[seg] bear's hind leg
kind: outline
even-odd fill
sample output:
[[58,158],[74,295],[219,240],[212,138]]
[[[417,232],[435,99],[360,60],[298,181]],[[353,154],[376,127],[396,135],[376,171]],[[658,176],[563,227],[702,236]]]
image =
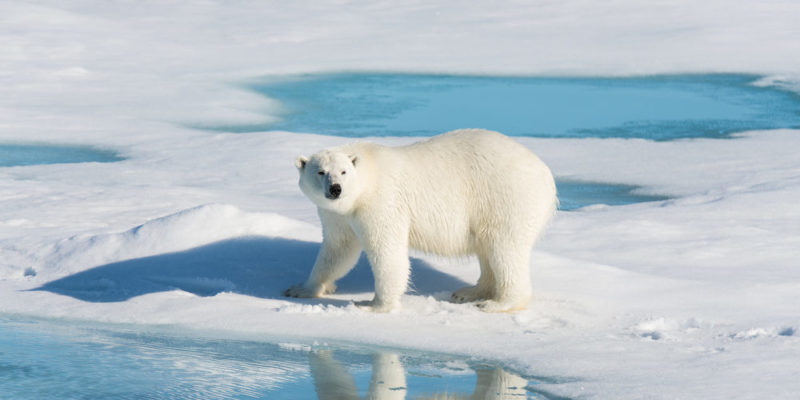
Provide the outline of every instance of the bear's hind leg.
[[494,294],[492,298],[478,303],[480,309],[487,312],[507,312],[521,310],[527,308],[532,292],[530,277],[530,245],[515,245],[506,242],[496,244],[489,249],[488,259],[494,278]]
[[465,303],[492,298],[494,293],[495,283],[494,275],[488,259],[484,254],[478,254],[481,273],[476,285],[465,287],[455,291],[451,296],[451,301],[454,303]]

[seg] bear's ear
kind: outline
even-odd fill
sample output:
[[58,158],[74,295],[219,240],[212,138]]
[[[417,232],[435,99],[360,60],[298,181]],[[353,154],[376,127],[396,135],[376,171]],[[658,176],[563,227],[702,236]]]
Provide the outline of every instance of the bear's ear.
[[349,157],[353,165],[356,166],[358,161],[358,157],[354,154],[350,154]]
[[309,160],[307,157],[303,156],[298,156],[295,162],[296,167],[301,170],[304,168]]

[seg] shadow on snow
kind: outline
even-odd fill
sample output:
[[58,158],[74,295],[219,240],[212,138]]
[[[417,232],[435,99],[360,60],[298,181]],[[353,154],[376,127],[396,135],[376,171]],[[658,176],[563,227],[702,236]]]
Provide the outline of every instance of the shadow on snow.
[[[253,237],[244,237],[226,240],[182,251],[121,261],[95,267],[45,284],[37,289],[73,297],[80,300],[92,302],[120,302],[146,294],[179,289],[200,296],[212,296],[224,292],[230,292],[262,298],[282,298],[282,292],[291,285],[305,281],[319,251],[320,243],[277,238]],[[460,279],[436,270],[429,264],[419,259],[411,258],[412,286],[417,294],[428,295],[442,291],[451,291],[469,284]],[[370,267],[363,254],[355,268],[337,283],[338,287],[337,294],[373,292],[373,277]],[[347,304],[344,300],[322,299],[292,299],[292,301],[334,304]]]

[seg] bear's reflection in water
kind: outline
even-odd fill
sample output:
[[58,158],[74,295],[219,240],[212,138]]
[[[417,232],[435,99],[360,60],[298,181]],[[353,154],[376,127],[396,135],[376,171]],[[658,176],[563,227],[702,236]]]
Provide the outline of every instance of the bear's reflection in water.
[[[413,397],[413,399],[458,400],[505,400],[527,398],[528,393],[525,388],[529,382],[525,379],[500,368],[476,370],[477,380],[472,394],[461,394],[449,393],[444,387],[441,391]],[[345,366],[334,358],[334,352],[330,350],[320,350],[309,353],[309,362],[316,392],[320,400],[340,400],[361,399],[354,377],[346,370]],[[373,354],[372,373],[365,399],[372,400],[399,400],[406,399],[409,390],[406,379],[406,372],[398,354],[389,352],[377,352]]]

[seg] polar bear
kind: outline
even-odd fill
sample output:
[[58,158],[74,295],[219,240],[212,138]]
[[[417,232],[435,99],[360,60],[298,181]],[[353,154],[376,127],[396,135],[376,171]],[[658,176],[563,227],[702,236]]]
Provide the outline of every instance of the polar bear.
[[409,247],[437,255],[452,256],[476,255],[480,265],[480,276],[476,285],[460,289],[452,294],[451,300],[458,303],[475,302],[484,311],[497,312],[525,309],[531,296],[529,264],[532,246],[557,209],[556,187],[551,172],[541,160],[524,146],[497,132],[471,129],[448,132],[407,146],[390,147],[364,142],[323,150],[309,157],[299,156],[296,161],[301,191],[317,206],[323,229],[323,243],[309,277],[304,284],[291,287],[283,293],[290,297],[318,297],[336,291],[335,283],[353,268],[362,250],[366,253],[375,279],[375,298],[364,307],[380,313],[400,308],[400,298],[406,291],[410,270]]

